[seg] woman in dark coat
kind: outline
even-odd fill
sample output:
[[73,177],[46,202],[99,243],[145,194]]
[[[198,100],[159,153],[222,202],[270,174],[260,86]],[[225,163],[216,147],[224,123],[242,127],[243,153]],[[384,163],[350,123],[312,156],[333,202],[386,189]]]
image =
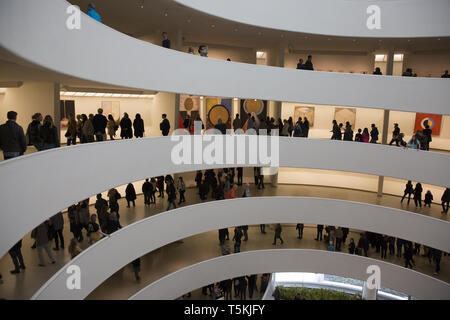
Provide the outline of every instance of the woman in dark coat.
[[39,132],[42,145],[41,146],[41,150],[45,150],[59,147],[60,145],[58,134],[56,126],[54,126],[51,116],[47,115],[44,119],[43,124],[40,128]]
[[408,204],[410,203],[411,195],[412,194],[414,189],[412,184],[411,180],[409,180],[406,185],[404,192],[404,195],[402,196],[401,203],[402,203],[404,199],[408,194]]
[[133,123],[134,133],[134,134],[136,138],[143,138],[145,130],[144,127],[144,122],[139,113],[137,113],[135,119]]
[[417,183],[415,188],[414,191],[414,201],[416,208],[419,203],[420,208],[421,206],[422,208],[422,200],[421,200],[423,188],[422,189],[421,183]]
[[127,207],[130,208],[130,202],[132,202],[134,207],[135,207],[136,194],[135,189],[132,183],[129,183],[126,188],[126,193]]
[[124,113],[124,117],[122,118],[120,122],[121,134],[121,138],[124,139],[130,139],[133,137],[133,133],[132,124],[127,113]]

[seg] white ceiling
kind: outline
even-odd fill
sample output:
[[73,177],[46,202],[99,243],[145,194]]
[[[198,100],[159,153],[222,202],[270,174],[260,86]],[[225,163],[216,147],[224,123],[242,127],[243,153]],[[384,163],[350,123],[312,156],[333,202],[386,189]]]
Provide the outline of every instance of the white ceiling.
[[282,43],[294,50],[322,50],[380,52],[392,45],[399,51],[411,52],[435,50],[450,52],[450,37],[439,39],[435,38],[403,39],[375,39],[331,37],[289,32],[260,28],[228,21],[202,13],[180,5],[171,0],[69,0],[73,4],[79,5],[82,10],[86,11],[89,3],[94,2],[105,24],[117,30],[137,38],[159,44],[161,40],[161,31],[167,31],[174,42],[177,30],[182,30],[185,42],[208,43],[260,49],[266,49]]

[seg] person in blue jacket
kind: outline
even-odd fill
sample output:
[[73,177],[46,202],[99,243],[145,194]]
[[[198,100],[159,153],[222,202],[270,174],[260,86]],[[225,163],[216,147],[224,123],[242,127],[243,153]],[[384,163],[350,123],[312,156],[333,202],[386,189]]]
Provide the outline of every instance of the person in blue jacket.
[[102,22],[99,13],[94,9],[96,8],[95,4],[91,3],[89,5],[89,10],[87,11],[87,15],[96,20],[99,22]]

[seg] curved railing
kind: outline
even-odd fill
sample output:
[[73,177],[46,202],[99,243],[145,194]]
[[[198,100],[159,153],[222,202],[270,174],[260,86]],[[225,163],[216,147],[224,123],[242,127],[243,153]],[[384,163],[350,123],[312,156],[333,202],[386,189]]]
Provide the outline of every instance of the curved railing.
[[[266,28],[306,33],[350,37],[404,38],[435,37],[445,37],[450,36],[450,23],[447,18],[447,14],[450,10],[450,2],[446,0],[435,0],[431,2],[426,0],[367,1],[337,0],[284,0],[280,1],[264,0],[249,0],[243,1],[237,0],[221,1],[199,0],[173,0],[178,3],[196,10],[225,19],[237,22]],[[378,15],[380,23],[380,28],[369,29],[367,21],[376,26],[376,21],[372,22],[373,15]],[[379,16],[377,9],[374,5],[379,8]]]
[[366,281],[373,271],[367,274],[367,268],[374,265],[380,267],[380,286],[396,290],[422,300],[431,299],[450,300],[450,284],[424,274],[386,262],[361,256],[320,250],[290,249],[278,249],[276,250],[264,250],[250,251],[218,257],[189,266],[168,275],[150,284],[132,296],[129,300],[172,300],[201,287],[227,279],[253,274],[284,272],[308,272],[329,274]]
[[[263,99],[267,100],[375,108],[449,115],[450,83],[445,79],[401,77],[322,72],[312,72],[208,59],[164,48],[141,41],[118,32],[82,14],[80,29],[68,29],[66,23],[70,16],[65,11],[70,4],[62,0],[5,0],[0,3],[0,46],[20,58],[44,68],[64,74],[105,84],[158,91],[210,96]],[[200,81],[192,81],[194,75]],[[35,12],[46,12],[42,15]]]
[[[123,185],[149,177],[207,169],[243,166],[263,166],[260,156],[255,164],[234,165],[220,164],[175,164],[172,158],[172,152],[179,143],[167,136],[150,138],[93,143],[49,150],[27,155],[0,163],[0,203],[2,204],[0,232],[0,256],[4,255],[15,243],[36,226],[56,213],[83,199],[117,186]],[[423,182],[446,187],[450,185],[450,155],[432,152],[409,150],[384,145],[341,141],[279,137],[279,167],[309,168],[335,170],[380,175]],[[239,136],[230,136],[236,148]]]
[[[413,241],[448,252],[450,251],[450,223],[445,221],[401,210],[361,203],[339,200],[296,197],[252,197],[230,200],[216,201],[179,208],[147,218],[123,228],[85,250],[59,271],[34,295],[32,299],[83,299],[99,285],[121,268],[135,259],[165,245],[197,234],[232,226],[283,223],[292,223],[323,224],[341,226],[395,236],[404,239]],[[70,275],[66,272],[71,265],[79,266],[82,274],[80,290],[68,290],[65,283]]]

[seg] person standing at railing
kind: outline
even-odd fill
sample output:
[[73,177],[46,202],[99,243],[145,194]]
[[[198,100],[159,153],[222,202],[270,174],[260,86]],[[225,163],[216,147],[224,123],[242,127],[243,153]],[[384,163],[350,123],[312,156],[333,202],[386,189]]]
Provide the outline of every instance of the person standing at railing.
[[41,113],[35,113],[32,117],[32,121],[28,126],[26,134],[27,139],[29,147],[30,145],[34,146],[37,150],[37,151],[41,151],[43,149],[41,148],[42,142],[40,136],[40,131],[41,123],[43,119]]
[[314,69],[312,61],[312,55],[308,55],[307,61],[304,63],[303,68],[305,70],[309,70],[313,71]]
[[344,130],[344,136],[343,140],[346,141],[353,141],[353,132],[351,124],[347,121],[346,124],[346,126]]
[[41,150],[46,150],[59,147],[60,143],[58,135],[58,129],[54,125],[51,116],[47,115],[44,119],[43,124],[40,128],[40,132],[39,132],[42,143],[41,148]]
[[133,122],[134,134],[136,138],[143,138],[144,136],[145,129],[144,124],[144,122],[139,113],[137,113]]
[[162,114],[162,119],[163,119],[161,123],[160,124],[160,129],[162,133],[163,136],[168,136],[168,135],[170,131],[170,123],[168,119],[166,114]]
[[108,121],[106,117],[103,114],[103,109],[99,107],[98,112],[94,117],[93,120],[93,125],[95,133],[96,140],[97,142],[106,140],[106,129]]
[[120,135],[122,139],[131,139],[133,136],[132,122],[131,121],[129,118],[129,115],[126,113],[124,113],[124,117],[121,119],[120,123],[121,133]]
[[442,77],[440,78],[450,78],[450,74],[449,74],[448,70],[445,70],[444,74],[440,76]]
[[449,209],[450,201],[450,188],[446,188],[446,189],[443,194],[441,198],[441,202],[443,210],[441,213],[443,213],[447,214]]
[[306,116],[305,118],[304,116],[303,127],[304,127],[303,132],[303,136],[307,138],[308,138],[310,125],[309,121]]
[[162,47],[170,49],[171,45],[171,43],[169,39],[168,40],[168,36],[167,32],[162,32],[163,41],[162,42]]
[[377,143],[379,135],[379,133],[378,128],[372,122],[371,126],[370,137],[371,137],[370,142],[371,143]]
[[94,3],[90,3],[88,7],[87,15],[101,23],[101,18],[99,14],[95,9],[96,9],[96,5]]
[[23,155],[25,152],[27,147],[26,138],[22,127],[16,123],[17,117],[17,113],[14,111],[9,111],[7,114],[7,122],[0,126],[0,149],[3,149],[4,160],[6,160]]

